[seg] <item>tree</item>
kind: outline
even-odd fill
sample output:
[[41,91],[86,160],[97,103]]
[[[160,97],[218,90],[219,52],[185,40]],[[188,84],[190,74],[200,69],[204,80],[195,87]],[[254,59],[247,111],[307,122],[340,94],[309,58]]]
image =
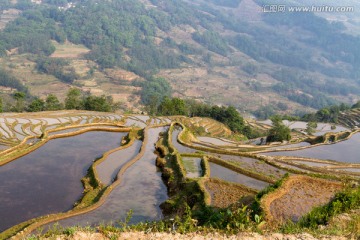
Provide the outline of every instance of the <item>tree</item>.
[[25,107],[24,102],[26,95],[24,92],[16,92],[13,96],[16,101],[16,103],[14,111],[19,112],[25,111],[24,110]]
[[63,107],[59,100],[58,99],[54,94],[49,94],[46,99],[45,102],[45,110],[53,111],[62,109]]
[[171,99],[167,97],[165,97],[158,108],[158,109],[157,113],[160,115],[170,116],[171,115],[187,115],[188,112],[185,103],[185,101],[179,98],[173,98]]
[[109,98],[107,98],[104,96],[100,96],[100,97],[89,95],[84,100],[84,106],[85,110],[94,111],[104,112],[108,112],[112,111],[112,105]]
[[160,78],[152,77],[151,78],[143,83],[141,83],[142,88],[141,95],[141,99],[144,104],[148,106],[150,114],[156,114],[156,111],[160,104],[164,98],[165,97],[170,97],[172,92],[172,90],[170,85],[164,78]]
[[35,98],[30,104],[28,107],[28,111],[31,112],[35,112],[44,111],[45,107],[45,101],[39,98]]
[[70,88],[68,92],[65,101],[65,108],[68,109],[78,109],[76,110],[82,109],[83,106],[82,101],[82,94],[80,90],[76,88]]
[[269,131],[268,137],[267,138],[267,142],[276,142],[281,141],[281,142],[286,140],[287,141],[291,140],[291,132],[289,127],[285,126],[282,122],[282,121],[281,117],[276,115],[271,118],[273,125],[273,126]]
[[317,123],[315,122],[308,122],[307,125],[306,131],[309,135],[313,135],[311,134],[315,133],[317,127]]

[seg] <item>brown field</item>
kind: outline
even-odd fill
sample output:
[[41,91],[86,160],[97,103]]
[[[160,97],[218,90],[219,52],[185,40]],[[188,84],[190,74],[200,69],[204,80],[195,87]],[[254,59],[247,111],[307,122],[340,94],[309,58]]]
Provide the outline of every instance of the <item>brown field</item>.
[[16,9],[10,9],[8,10],[2,11],[4,12],[0,14],[0,30],[5,28],[6,24],[11,21],[17,18],[17,16],[22,12]]
[[[74,85],[78,87],[84,91],[88,91],[97,96],[104,95],[113,97],[114,101],[118,101],[126,103],[126,108],[131,109],[136,112],[140,112],[141,108],[139,105],[139,98],[136,96],[139,88],[130,86],[126,83],[120,82],[120,80],[126,80],[130,82],[139,76],[121,69],[109,69],[103,72],[96,69],[97,65],[95,62],[83,59],[83,55],[90,50],[83,46],[69,43],[61,44],[54,42],[57,50],[52,56],[66,59],[70,61],[70,66],[74,67],[76,72],[81,78],[75,81]],[[62,82],[51,75],[38,73],[35,67],[35,62],[31,61],[31,56],[27,54],[19,54],[14,50],[11,55],[5,58],[0,58],[0,67],[2,67],[10,72],[27,86],[31,94],[44,99],[49,94],[54,94],[62,101],[65,99],[68,89],[73,86]],[[9,94],[15,90],[5,88],[0,90],[0,93]],[[94,74],[89,76],[89,70],[95,66]]]
[[115,81],[119,80],[132,81],[139,78],[141,77],[132,72],[127,71],[123,69],[106,69],[105,72],[107,76],[111,79]]
[[60,44],[54,41],[53,42],[54,46],[56,47],[56,51],[51,55],[51,57],[58,58],[78,58],[82,56],[90,51],[89,49],[82,45],[78,45],[67,42],[63,44]]
[[270,91],[265,91],[260,94],[252,89],[250,85],[255,83],[263,87],[268,87],[278,82],[266,74],[262,74],[255,78],[249,77],[244,77],[244,74],[239,67],[215,67],[210,70],[205,67],[199,68],[192,68],[184,67],[186,68],[161,70],[157,75],[168,79],[174,90],[174,96],[179,97],[190,97],[205,101],[215,102],[219,104],[228,105],[233,105],[236,107],[241,107],[242,109],[255,110],[260,106],[264,106],[275,103],[282,102],[288,104],[288,111],[293,111],[296,109],[310,110],[310,108],[305,107],[293,102],[291,102],[286,98]]
[[227,207],[232,204],[238,203],[241,198],[245,197],[250,198],[254,196],[255,192],[250,190],[245,187],[240,185],[222,181],[217,179],[209,179],[209,180],[205,182],[205,184],[206,190],[210,193],[211,197],[211,205],[217,207],[222,208]]
[[330,201],[336,192],[340,191],[343,187],[342,183],[300,175],[295,175],[286,180],[280,188],[265,196],[262,201],[262,205],[265,211],[266,217],[269,222],[278,223],[284,222],[290,220],[297,222],[301,217],[310,212],[312,208],[323,205]]

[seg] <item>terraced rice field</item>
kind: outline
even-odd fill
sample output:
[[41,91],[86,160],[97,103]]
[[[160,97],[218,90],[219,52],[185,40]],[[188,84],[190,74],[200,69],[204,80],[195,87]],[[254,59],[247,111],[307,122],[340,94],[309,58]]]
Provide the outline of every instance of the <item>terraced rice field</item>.
[[123,166],[132,159],[138,154],[143,143],[139,140],[134,140],[136,141],[129,146],[122,147],[109,154],[104,161],[97,165],[96,168],[97,174],[99,175],[99,179],[102,184],[109,185],[114,182],[116,178],[118,173]]
[[292,176],[278,189],[272,193],[268,194],[263,200],[263,205],[267,214],[267,219],[279,222],[285,222],[289,220],[296,222],[304,215],[309,212],[313,207],[320,206],[327,203],[335,194],[337,192],[341,190],[343,186],[339,183],[326,180],[302,176]]
[[[314,134],[316,136],[318,136],[331,132],[335,133],[343,131],[348,131],[351,129],[342,125],[336,125],[328,123],[317,123],[317,127]],[[293,130],[297,130],[305,134],[306,134],[307,122],[297,121],[293,121],[283,120],[283,124]],[[260,121],[261,124],[269,126],[266,128],[271,128],[272,124],[271,120],[267,120],[265,121]]]
[[202,159],[198,158],[182,157],[183,164],[185,168],[187,174],[186,177],[191,178],[197,178],[202,176],[202,171],[203,173],[201,166],[201,160]]
[[156,142],[160,132],[166,131],[166,127],[158,127],[160,128],[149,129],[146,146],[144,146],[144,153],[140,159],[126,170],[123,176],[119,176],[122,180],[120,184],[114,188],[102,206],[91,212],[60,221],[59,224],[62,226],[72,226],[76,225],[83,226],[94,225],[102,223],[114,223],[119,220],[123,220],[127,213],[131,210],[133,210],[133,217],[131,220],[132,223],[160,219],[162,215],[159,205],[167,199],[167,190],[164,184],[162,183],[160,173],[156,171],[155,162],[156,156],[154,153],[154,145]]
[[119,133],[101,132],[89,132],[74,137],[57,139],[50,141],[39,149],[12,162],[0,167],[0,179],[1,183],[0,192],[1,197],[0,212],[0,232],[7,228],[32,218],[52,213],[67,211],[71,209],[76,201],[80,199],[83,191],[83,187],[80,179],[84,177],[96,157],[100,157],[102,153],[119,146],[121,139]]
[[[180,156],[178,166],[185,181],[198,181],[204,184],[202,191],[210,196],[212,206],[221,208],[234,204],[249,204],[256,193],[290,173],[290,179],[278,193],[264,203],[268,208],[269,219],[292,220],[296,221],[313,207],[327,202],[340,187],[339,183],[305,177],[309,173],[320,173],[340,179],[345,176],[357,182],[360,177],[360,164],[357,150],[359,145],[360,133],[355,133],[350,139],[329,145],[324,144],[314,147],[305,142],[272,146],[256,146],[242,142],[231,140],[231,131],[222,124],[207,118],[189,118],[181,116],[165,117],[152,117],[141,115],[125,115],[79,111],[61,111],[26,114],[1,114],[0,122],[0,231],[29,220],[28,231],[44,226],[52,226],[56,220],[63,226],[79,225],[84,226],[123,220],[130,209],[134,211],[131,223],[148,220],[157,220],[163,217],[160,205],[168,198],[166,185],[162,182],[161,173],[155,165],[155,161],[160,151],[157,147],[159,136],[169,136],[164,146],[167,152],[173,151]],[[286,122],[290,126],[297,129],[304,127],[302,122]],[[329,132],[329,125],[320,125],[320,132]],[[194,132],[200,133],[199,129],[203,129],[203,136],[193,136]],[[325,186],[329,190],[321,192],[321,186]],[[41,215],[42,219],[30,220]],[[266,128],[266,123],[257,123]],[[345,128],[338,128],[339,132]]]
[[243,174],[238,173],[231,170],[222,166],[212,163],[210,163],[210,168],[211,178],[217,178],[230,182],[238,183],[253,189],[260,190],[264,188],[270,184],[267,183],[247,176]]
[[236,146],[236,144],[232,142],[222,140],[222,139],[210,137],[198,137],[198,139],[202,142],[211,144],[215,145],[226,146]]
[[216,179],[210,179],[205,182],[205,186],[211,197],[211,205],[215,207],[222,208],[227,207],[232,204],[239,203],[246,203],[253,197],[256,192],[249,189],[241,185],[233,184]]
[[351,129],[358,128],[360,128],[360,109],[351,109],[353,110],[349,110],[340,114],[339,119],[339,123]]
[[339,162],[350,163],[355,163],[360,164],[359,150],[360,142],[360,133],[356,133],[348,140],[337,143],[336,144],[324,145],[293,151],[277,152],[263,153],[264,155],[275,156],[290,156],[312,158],[317,159],[330,160],[334,160]]

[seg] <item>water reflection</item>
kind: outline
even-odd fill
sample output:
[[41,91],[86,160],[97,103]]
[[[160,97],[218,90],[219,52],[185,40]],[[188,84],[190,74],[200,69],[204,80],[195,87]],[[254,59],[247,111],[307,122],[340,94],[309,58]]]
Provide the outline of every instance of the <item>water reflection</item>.
[[120,140],[119,133],[109,132],[88,132],[83,134],[71,137],[52,140],[33,152],[12,162],[0,167],[0,232],[14,225],[29,219],[43,215],[66,211],[72,208],[73,204],[81,197],[83,189],[80,179],[86,175],[87,170],[91,165],[96,157],[100,157],[103,153],[120,145]]
[[323,145],[316,147],[293,151],[275,152],[266,153],[262,153],[263,155],[278,156],[291,156],[313,158],[328,160],[335,160],[341,162],[356,163],[360,163],[359,149],[360,143],[360,133],[356,133],[348,140],[344,141],[334,144],[327,145]]
[[[124,164],[132,159],[139,153],[142,143],[143,142],[139,140],[135,140],[133,144],[124,149],[116,151],[116,152],[109,154],[109,155],[106,159],[106,160],[101,163],[96,167],[97,171],[100,181],[106,185],[110,185],[113,181],[121,168]],[[124,136],[126,135],[125,133]]]
[[172,133],[172,143],[175,148],[176,148],[179,153],[194,153],[198,150],[190,148],[185,146],[181,144],[177,141],[179,133],[180,134],[182,130],[182,128],[180,127],[175,127]]
[[165,127],[150,129],[148,129],[148,141],[145,147],[146,148],[144,156],[128,169],[126,171],[122,179],[121,184],[114,189],[107,198],[104,204],[97,209],[89,213],[60,221],[60,226],[70,226],[77,225],[82,226],[93,225],[97,225],[100,223],[116,222],[118,220],[124,220],[128,211],[133,209],[133,217],[130,223],[134,223],[142,221],[160,219],[162,215],[159,205],[167,199],[167,189],[161,178],[161,173],[157,171],[155,164],[156,156],[154,153],[155,147],[154,145],[158,139],[159,133],[165,131]]
[[264,188],[269,185],[268,183],[249,177],[239,173],[233,171],[229,169],[216,164],[209,162],[210,168],[210,172],[211,178],[218,178],[226,181],[238,183],[249,187],[255,189],[260,190]]

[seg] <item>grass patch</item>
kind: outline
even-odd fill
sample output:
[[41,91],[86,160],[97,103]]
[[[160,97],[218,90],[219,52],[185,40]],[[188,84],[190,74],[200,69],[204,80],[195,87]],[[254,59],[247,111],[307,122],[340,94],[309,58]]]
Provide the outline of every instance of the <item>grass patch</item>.
[[194,160],[187,158],[182,157],[182,161],[183,165],[185,168],[187,172],[195,173],[198,172],[199,169],[196,166]]
[[342,213],[346,212],[352,209],[360,208],[360,186],[356,189],[346,189],[345,191],[337,193],[333,199],[327,204],[323,206],[314,208],[310,213],[305,216],[299,221],[299,226],[307,228],[312,228],[312,229],[316,228],[320,225],[324,225],[328,223],[331,217],[336,215]]

